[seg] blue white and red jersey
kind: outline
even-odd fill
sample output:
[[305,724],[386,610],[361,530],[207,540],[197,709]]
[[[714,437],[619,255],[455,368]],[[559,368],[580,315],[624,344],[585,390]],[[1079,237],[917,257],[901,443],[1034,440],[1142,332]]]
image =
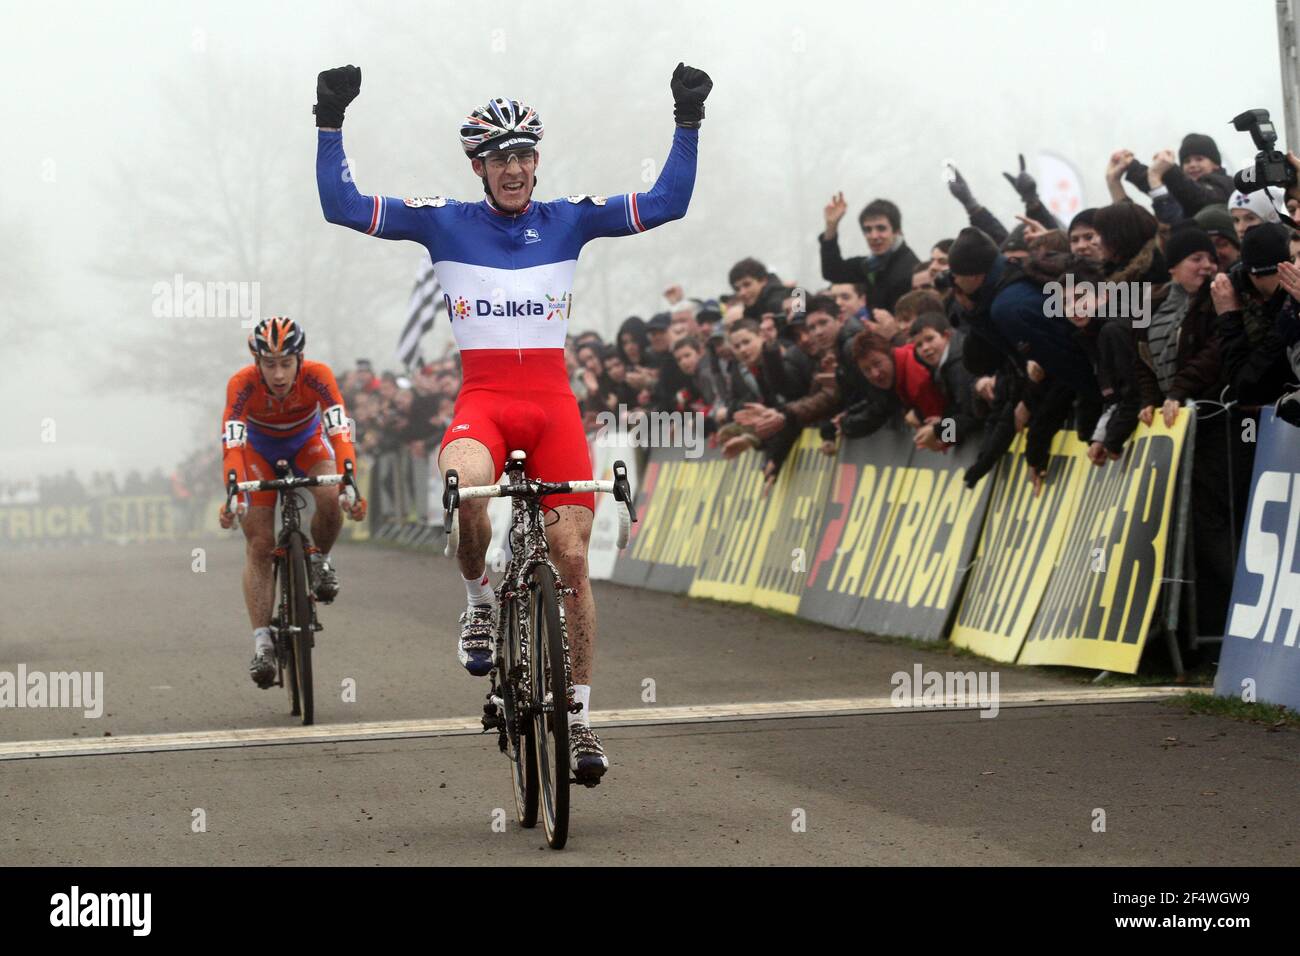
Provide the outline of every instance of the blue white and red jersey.
[[464,391],[485,388],[525,392],[533,389],[571,393],[563,354],[577,260],[583,245],[595,238],[635,234],[685,216],[695,180],[698,130],[677,127],[668,159],[651,191],[607,197],[578,195],[547,202],[534,201],[516,215],[502,212],[486,199],[469,203],[441,197],[403,198],[363,195],[352,181],[339,131],[318,131],[317,173],[319,194],[325,219],[377,237],[417,241],[427,249],[445,299],[462,362]]

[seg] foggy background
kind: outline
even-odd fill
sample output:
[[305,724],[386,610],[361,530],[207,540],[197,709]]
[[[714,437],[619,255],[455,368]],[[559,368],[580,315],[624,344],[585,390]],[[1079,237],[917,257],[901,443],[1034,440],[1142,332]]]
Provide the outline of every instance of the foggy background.
[[[673,130],[669,77],[679,59],[708,71],[715,82],[701,136],[696,190],[686,219],[637,237],[596,240],[581,255],[570,332],[593,328],[608,336],[627,315],[655,313],[664,287],[680,281],[689,296],[717,296],[734,261],[752,254],[783,278],[820,286],[816,241],[828,197],[843,189],[850,208],[840,232],[845,256],[865,254],[855,215],[873,197],[891,198],[902,208],[904,236],[919,256],[967,223],[940,178],[940,161],[953,158],[978,198],[1010,226],[1020,202],[1000,173],[1045,148],[1068,158],[1082,173],[1086,206],[1108,202],[1103,171],[1111,150],[1129,147],[1145,162],[1192,130],[1214,136],[1230,173],[1253,158],[1254,146],[1228,122],[1244,108],[1267,107],[1285,140],[1273,4],[1267,0],[1161,6],[1102,0],[1084,3],[716,3],[365,3],[4,3],[0,48],[8,80],[0,104],[4,168],[0,183],[0,344],[0,478],[23,479],[65,470],[165,470],[202,442],[218,442],[226,379],[249,358],[238,316],[159,316],[159,290],[177,281],[257,284],[261,315],[288,314],[306,326],[309,355],[345,371],[361,356],[388,370],[423,248],[369,237],[323,222],[315,185],[314,77],[323,69],[352,62],[363,69],[362,93],[349,109],[343,137],[362,193],[480,199],[482,194],[456,139],[460,119],[492,96],[516,97],[536,107],[545,123],[536,199],[647,190],[667,154]],[[422,348],[429,359],[451,338],[444,321]]]

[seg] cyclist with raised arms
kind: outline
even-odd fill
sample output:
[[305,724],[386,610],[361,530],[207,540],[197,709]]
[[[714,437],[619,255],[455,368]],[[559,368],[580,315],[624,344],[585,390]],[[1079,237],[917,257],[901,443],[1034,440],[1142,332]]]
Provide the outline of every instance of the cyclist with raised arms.
[[[346,461],[356,462],[347,413],[333,373],[327,364],[304,359],[305,332],[289,317],[277,316],[261,320],[247,340],[254,361],[229,378],[223,424],[222,485],[232,469],[238,482],[275,479],[274,462],[285,459],[298,477],[340,474]],[[254,639],[254,655],[249,670],[254,683],[264,689],[273,685],[277,672],[270,627],[274,597],[273,559],[276,492],[245,493],[230,513],[223,502],[219,516],[222,528],[231,528],[238,514],[247,541],[243,588]],[[367,504],[349,488],[312,487],[316,508],[311,527],[311,572],[316,599],[329,603],[336,597],[340,587],[329,555],[342,524],[341,504],[353,521],[364,518]]]
[[[321,72],[314,111],[318,128],[317,183],[325,219],[373,236],[417,241],[427,249],[444,296],[462,361],[463,384],[437,460],[441,471],[456,468],[463,486],[489,484],[500,478],[508,451],[523,449],[531,477],[555,481],[591,479],[592,469],[579,409],[566,373],[564,345],[578,255],[589,239],[636,234],[685,215],[694,185],[698,134],[712,82],[704,72],[679,63],[671,79],[676,127],[669,155],[651,191],[608,197],[577,195],[545,203],[533,201],[543,124],[535,110],[515,100],[497,98],[474,110],[460,125],[460,141],[486,196],[479,202],[463,202],[442,197],[400,198],[362,195],[352,181],[340,136],[345,109],[360,92],[361,72],[353,65]],[[549,495],[547,543],[564,585],[574,590],[564,597],[572,661],[574,697],[583,707],[570,715],[570,766],[581,781],[600,779],[609,763],[588,721],[596,614],[587,574],[587,552],[593,518],[594,494]],[[471,675],[484,676],[491,670],[497,605],[484,565],[491,534],[485,499],[461,501],[458,560],[469,603],[460,620],[458,658]]]

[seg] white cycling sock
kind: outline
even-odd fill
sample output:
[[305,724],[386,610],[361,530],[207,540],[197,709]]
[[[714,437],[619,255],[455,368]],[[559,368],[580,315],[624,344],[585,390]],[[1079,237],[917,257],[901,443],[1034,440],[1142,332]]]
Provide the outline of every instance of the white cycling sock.
[[254,630],[253,635],[255,646],[255,654],[264,651],[269,653],[273,647],[271,632],[269,627],[261,627]]
[[571,713],[567,716],[569,725],[580,724],[591,726],[589,717],[591,689],[590,685],[582,685],[574,684],[573,691],[575,702],[582,703],[582,708],[578,714]]
[[480,578],[464,579],[468,602],[471,607],[476,606],[489,605],[495,602],[495,596],[493,590],[488,583],[489,579],[486,569]]

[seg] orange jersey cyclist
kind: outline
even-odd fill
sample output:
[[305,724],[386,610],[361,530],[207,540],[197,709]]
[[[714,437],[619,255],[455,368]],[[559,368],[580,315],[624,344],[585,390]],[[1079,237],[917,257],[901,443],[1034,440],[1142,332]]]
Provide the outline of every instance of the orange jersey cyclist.
[[[233,469],[239,482],[275,478],[274,465],[277,460],[287,460],[297,477],[340,474],[346,461],[356,462],[347,414],[336,380],[328,364],[304,359],[305,332],[287,316],[262,319],[248,339],[254,362],[238,371],[228,381],[222,435],[223,446],[222,483]],[[242,495],[236,507],[247,542],[243,589],[254,640],[254,655],[249,670],[255,684],[265,689],[275,682],[276,670],[270,626],[274,596],[273,567],[275,492],[258,492]],[[315,549],[310,567],[316,599],[330,603],[340,591],[337,578],[329,553],[338,535],[344,508],[353,520],[362,520],[367,507],[364,499],[351,500],[334,487],[310,488],[315,498],[315,511],[310,530]],[[222,506],[220,517],[222,528],[230,528],[237,518]]]
[[[515,448],[525,451],[529,475],[546,480],[591,479],[592,469],[578,406],[568,381],[563,350],[578,256],[585,243],[595,238],[632,235],[685,216],[693,188],[699,131],[712,82],[704,72],[679,63],[671,79],[676,127],[669,156],[650,191],[606,197],[575,195],[549,202],[533,200],[543,126],[536,110],[513,99],[497,98],[474,110],[460,124],[460,142],[486,195],[476,203],[439,197],[405,199],[361,194],[352,180],[342,144],[344,110],[360,91],[361,73],[354,65],[320,73],[315,111],[318,131],[317,182],[325,219],[370,235],[416,241],[427,249],[442,289],[462,362],[463,384],[437,460],[441,471],[456,468],[463,485],[490,484],[501,475],[506,454]],[[588,722],[596,613],[587,574],[587,552],[592,524],[593,494],[548,496],[548,545],[564,584],[574,590],[564,597],[571,649],[575,698],[583,707],[570,716],[571,767],[579,779],[602,776],[609,763]],[[492,667],[496,599],[484,567],[490,532],[485,499],[461,502],[458,560],[469,604],[461,619],[458,658],[471,675],[484,676]]]

